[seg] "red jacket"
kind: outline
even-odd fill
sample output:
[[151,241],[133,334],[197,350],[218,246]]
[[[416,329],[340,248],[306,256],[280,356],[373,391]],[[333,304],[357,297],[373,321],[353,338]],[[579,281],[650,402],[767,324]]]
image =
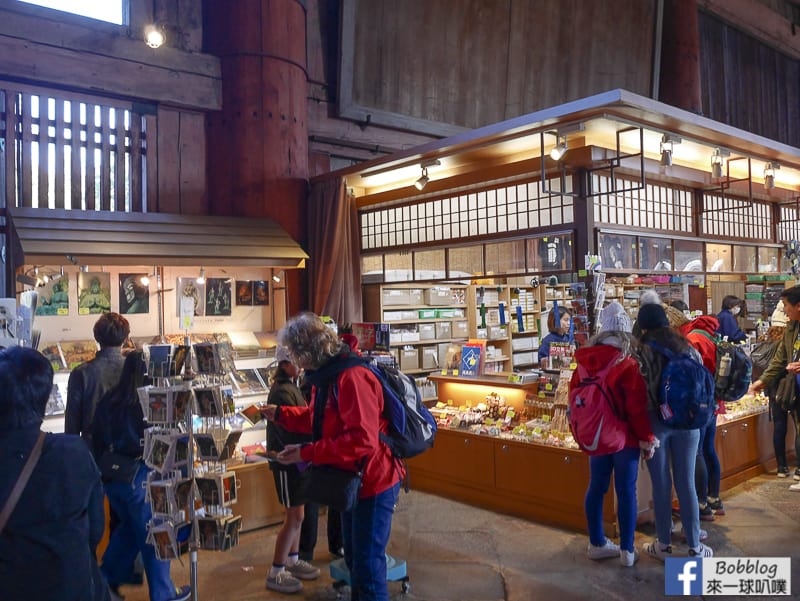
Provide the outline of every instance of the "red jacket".
[[[700,354],[704,365],[714,377],[716,373],[716,346],[715,342],[699,332],[693,332],[693,330],[701,330],[714,337],[719,325],[718,318],[708,315],[703,315],[685,324],[679,328],[679,331]],[[725,413],[725,409],[724,402],[718,400],[716,413]]]
[[[610,369],[606,379],[606,384],[620,415],[624,415],[629,427],[625,447],[639,448],[639,441],[650,441],[654,438],[647,409],[648,401],[646,384],[639,370],[639,363],[630,355]],[[593,376],[620,357],[620,350],[613,346],[604,344],[580,348],[576,352],[576,361]],[[578,385],[579,378],[576,370],[573,374],[570,387]]]
[[[368,498],[385,491],[401,480],[405,473],[402,463],[394,458],[390,450],[379,438],[379,432],[388,432],[388,423],[383,414],[384,401],[380,383],[367,368],[358,366],[346,369],[339,374],[336,386],[330,386],[328,398],[324,413],[321,439],[301,447],[302,460],[315,464],[329,464],[343,469],[356,470],[360,458],[367,457],[359,498]],[[312,401],[308,407],[281,407],[276,421],[288,431],[311,433],[314,407],[316,400],[316,388],[312,388]],[[335,387],[339,394],[334,394]]]

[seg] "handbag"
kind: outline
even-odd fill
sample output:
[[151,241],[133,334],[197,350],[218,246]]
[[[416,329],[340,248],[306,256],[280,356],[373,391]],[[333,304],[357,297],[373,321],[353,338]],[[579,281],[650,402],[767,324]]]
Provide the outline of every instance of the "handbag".
[[776,404],[784,411],[792,411],[796,409],[797,405],[797,396],[796,375],[788,371],[779,382],[776,390],[775,397]]
[[358,496],[362,480],[362,471],[357,472],[336,468],[329,465],[313,465],[308,468],[308,476],[306,480],[306,496],[309,501],[322,505],[326,505],[341,512],[350,511],[355,508],[358,501]]
[[780,338],[779,340],[765,340],[757,342],[753,345],[750,356],[753,366],[763,370],[767,369],[781,342]]
[[102,455],[98,465],[102,478],[104,482],[117,482],[121,483],[132,484],[141,465],[141,457],[136,458],[110,451],[105,451]]
[[40,458],[46,434],[44,432],[40,432],[32,450],[13,488],[0,513],[0,533],[3,531],[24,490],[33,471]]

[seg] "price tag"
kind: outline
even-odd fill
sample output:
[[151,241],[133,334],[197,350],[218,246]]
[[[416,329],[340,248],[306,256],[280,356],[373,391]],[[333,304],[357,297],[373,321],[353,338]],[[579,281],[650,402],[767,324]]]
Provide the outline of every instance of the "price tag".
[[547,397],[543,391],[539,391],[538,393],[538,397],[543,399]]
[[546,422],[550,422],[551,420],[551,416],[546,414],[544,415],[542,415],[541,419]]
[[508,376],[508,382],[511,383],[521,383],[522,381],[522,376],[519,374],[512,374]]
[[571,362],[573,363],[570,363],[569,369],[574,370],[578,369],[577,368],[577,363],[575,362]]
[[553,385],[551,383],[547,383],[546,385],[545,383],[545,390],[550,391],[554,390],[553,389]]

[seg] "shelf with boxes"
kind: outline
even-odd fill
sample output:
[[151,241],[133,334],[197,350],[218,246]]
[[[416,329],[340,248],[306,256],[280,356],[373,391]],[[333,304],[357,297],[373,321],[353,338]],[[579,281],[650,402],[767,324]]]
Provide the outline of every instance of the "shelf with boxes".
[[770,317],[780,300],[780,296],[785,288],[787,283],[782,275],[748,275],[745,285],[745,293],[744,297],[747,315],[757,319],[760,317]]
[[542,287],[521,287],[510,288],[511,314],[511,338],[512,369],[530,368],[538,364],[538,349],[540,341],[541,295]]
[[486,341],[483,373],[503,373],[511,371],[511,339],[509,327],[509,287],[497,285],[491,286],[474,285],[469,287],[468,302],[468,315],[471,337],[480,341]]

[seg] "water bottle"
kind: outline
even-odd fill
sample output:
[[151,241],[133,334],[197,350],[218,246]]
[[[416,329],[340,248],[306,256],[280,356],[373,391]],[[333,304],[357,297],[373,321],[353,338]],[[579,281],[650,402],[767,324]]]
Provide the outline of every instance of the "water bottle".
[[730,355],[726,354],[721,357],[719,365],[718,364],[717,375],[718,385],[723,389],[727,387],[728,378],[730,374],[731,364],[731,359]]

